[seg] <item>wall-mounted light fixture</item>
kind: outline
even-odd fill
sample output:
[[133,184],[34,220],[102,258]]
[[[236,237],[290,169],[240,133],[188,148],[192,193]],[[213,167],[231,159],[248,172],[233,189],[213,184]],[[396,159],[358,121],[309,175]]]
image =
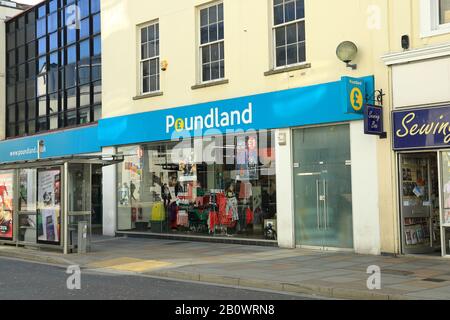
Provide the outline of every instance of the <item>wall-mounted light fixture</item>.
[[358,48],[357,48],[356,44],[350,41],[344,41],[338,45],[336,52],[337,57],[343,62],[346,63],[347,67],[353,69],[351,70],[356,70],[357,68],[357,64],[351,64],[349,63],[355,59],[358,52]]

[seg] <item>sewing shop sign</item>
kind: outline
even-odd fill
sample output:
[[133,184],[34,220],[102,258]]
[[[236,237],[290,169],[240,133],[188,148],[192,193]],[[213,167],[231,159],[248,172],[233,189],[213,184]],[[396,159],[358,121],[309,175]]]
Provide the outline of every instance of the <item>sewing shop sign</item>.
[[439,148],[448,148],[450,145],[450,106],[437,107],[394,111],[392,120],[393,126],[393,142],[394,150],[420,149]]

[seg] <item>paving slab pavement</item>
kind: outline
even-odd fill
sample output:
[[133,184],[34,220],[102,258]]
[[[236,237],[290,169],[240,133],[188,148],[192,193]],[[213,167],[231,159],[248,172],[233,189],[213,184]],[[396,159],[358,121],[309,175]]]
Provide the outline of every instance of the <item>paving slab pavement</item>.
[[[326,297],[348,299],[450,299],[450,260],[440,258],[368,256],[349,253],[315,251],[302,249],[281,249],[273,247],[243,246],[244,245],[133,238],[119,238],[97,237],[92,244],[92,252],[81,255],[76,254],[64,255],[60,253],[12,246],[0,246],[0,256],[60,265],[78,265],[85,269],[92,269],[105,272],[121,272],[168,278],[229,285],[239,287],[269,289],[277,291],[310,294]],[[371,290],[367,289],[367,268],[372,265],[381,266],[381,290]]]

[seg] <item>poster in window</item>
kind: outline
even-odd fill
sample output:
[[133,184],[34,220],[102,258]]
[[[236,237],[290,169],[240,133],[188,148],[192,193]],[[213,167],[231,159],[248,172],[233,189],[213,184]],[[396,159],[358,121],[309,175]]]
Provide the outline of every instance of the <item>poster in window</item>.
[[0,239],[12,239],[13,237],[13,179],[14,176],[12,171],[0,172]]
[[61,188],[60,181],[60,170],[43,170],[38,172],[38,215],[37,217],[38,241],[48,243],[59,243],[60,239],[60,192]]
[[236,156],[237,180],[254,180],[258,179],[258,150],[257,135],[252,135],[250,136],[241,136],[237,137],[236,152]]
[[26,169],[20,170],[19,177],[19,210],[24,211],[29,211],[31,212],[36,210],[36,169]]

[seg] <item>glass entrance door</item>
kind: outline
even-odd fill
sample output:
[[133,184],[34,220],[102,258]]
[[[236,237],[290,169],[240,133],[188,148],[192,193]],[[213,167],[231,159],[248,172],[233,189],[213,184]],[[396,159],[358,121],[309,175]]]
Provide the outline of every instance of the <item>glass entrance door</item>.
[[295,222],[296,244],[301,245],[340,248],[353,248],[351,170],[350,137],[348,124],[334,126],[300,129],[294,131],[294,174]]
[[404,254],[440,254],[441,250],[440,232],[439,227],[440,223],[439,208],[439,188],[438,169],[437,152],[430,153],[407,153],[399,155],[400,173],[401,212],[402,240],[402,250]]
[[[77,248],[80,222],[87,225],[86,237],[91,237],[91,228],[92,224],[91,217],[92,212],[91,189],[91,176],[92,164],[88,163],[68,163],[67,182],[67,192],[68,218],[68,231],[69,249],[73,250]],[[87,243],[90,243],[89,238]]]

